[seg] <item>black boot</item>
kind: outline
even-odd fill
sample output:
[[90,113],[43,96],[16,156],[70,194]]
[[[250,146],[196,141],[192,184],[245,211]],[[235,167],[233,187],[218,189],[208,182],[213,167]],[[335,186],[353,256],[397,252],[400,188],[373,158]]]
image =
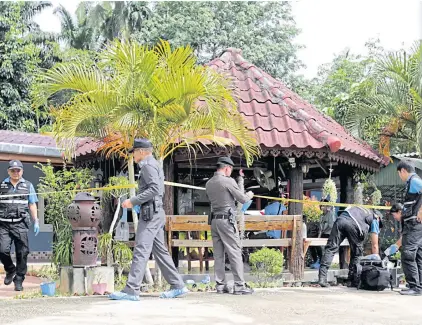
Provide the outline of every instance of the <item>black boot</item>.
[[321,287],[328,287],[331,285],[327,282],[327,278],[325,277],[320,277],[318,283]]
[[328,287],[330,286],[327,280],[327,278],[328,268],[324,267],[325,266],[320,266],[319,270],[318,279],[318,284],[322,287]]
[[15,277],[13,280],[15,286],[14,290],[17,291],[23,291],[23,279],[19,277]]
[[16,274],[16,272],[9,272],[11,273],[6,273],[6,276],[4,280],[4,284],[6,285],[10,285],[14,279]]

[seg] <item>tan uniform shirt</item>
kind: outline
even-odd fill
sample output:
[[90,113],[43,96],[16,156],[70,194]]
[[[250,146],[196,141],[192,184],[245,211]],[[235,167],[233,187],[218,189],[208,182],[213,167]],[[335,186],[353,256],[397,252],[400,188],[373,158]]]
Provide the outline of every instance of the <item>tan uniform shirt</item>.
[[230,209],[234,215],[236,212],[236,201],[237,201],[243,204],[251,199],[244,193],[240,189],[238,185],[234,179],[226,176],[219,172],[215,172],[214,176],[207,182],[206,187],[206,192],[207,196],[210,201],[211,205],[211,211],[214,213],[219,213],[223,214],[228,213]]

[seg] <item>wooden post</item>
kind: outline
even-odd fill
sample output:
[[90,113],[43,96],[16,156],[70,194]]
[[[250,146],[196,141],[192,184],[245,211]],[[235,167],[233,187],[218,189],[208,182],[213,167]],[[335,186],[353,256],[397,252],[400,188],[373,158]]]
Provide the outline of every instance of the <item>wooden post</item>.
[[[291,170],[290,173],[289,177],[290,183],[290,189],[289,198],[294,199],[303,200],[303,173],[300,167]],[[303,204],[299,203],[289,203],[289,215],[302,215],[303,209]]]
[[[304,275],[304,262],[303,245],[302,224],[302,220],[303,204],[299,203],[289,203],[289,215],[295,215],[294,220],[294,224],[292,234],[292,244],[291,255],[290,272],[293,274],[294,280],[299,281],[303,279]],[[290,172],[290,193],[289,197],[292,199],[296,199],[303,200],[303,173],[301,167],[294,168]]]
[[[350,177],[348,173],[342,172],[340,175],[340,203],[353,203],[353,198],[354,194],[352,182],[352,177]],[[349,253],[350,246],[344,247],[346,246],[341,246],[339,250],[339,263],[340,269],[348,269],[350,261],[350,251]],[[344,210],[344,207],[339,209]]]
[[304,245],[302,231],[302,216],[295,214],[293,223],[292,242],[291,254],[290,271],[293,275],[295,281],[299,281],[303,280],[304,276]]

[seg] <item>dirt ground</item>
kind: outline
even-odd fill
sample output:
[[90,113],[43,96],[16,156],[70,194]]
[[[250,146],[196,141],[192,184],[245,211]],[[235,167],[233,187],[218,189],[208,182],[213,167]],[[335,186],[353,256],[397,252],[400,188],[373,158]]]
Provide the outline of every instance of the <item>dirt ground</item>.
[[113,324],[152,324],[156,325],[175,324],[184,324],[188,325],[199,324],[227,325],[236,324],[299,324],[350,325],[364,324],[379,325],[422,324],[422,297],[406,297],[390,291],[376,292],[359,291],[342,287],[331,288],[289,288],[262,290],[251,296],[218,295],[214,293],[192,293],[184,298],[164,300],[154,296],[144,296],[140,302],[120,302],[110,301],[105,297],[75,298],[47,298],[28,300],[0,300],[0,324],[76,324],[80,325]]

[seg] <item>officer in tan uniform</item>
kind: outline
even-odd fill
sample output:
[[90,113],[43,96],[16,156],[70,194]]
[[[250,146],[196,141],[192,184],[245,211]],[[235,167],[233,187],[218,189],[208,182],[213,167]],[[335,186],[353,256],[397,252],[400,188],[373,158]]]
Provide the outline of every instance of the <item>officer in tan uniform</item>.
[[236,223],[236,200],[243,204],[252,199],[253,193],[249,191],[246,195],[239,188],[235,180],[230,177],[234,166],[233,161],[227,157],[220,157],[217,163],[217,170],[214,175],[206,184],[206,192],[211,204],[211,211],[209,219],[209,223],[211,226],[214,254],[215,266],[215,278],[217,286],[217,293],[230,293],[231,290],[228,288],[225,276],[225,252],[227,253],[233,274],[235,283],[233,293],[237,295],[251,294],[254,291],[246,285],[244,279],[244,271],[238,231]]

